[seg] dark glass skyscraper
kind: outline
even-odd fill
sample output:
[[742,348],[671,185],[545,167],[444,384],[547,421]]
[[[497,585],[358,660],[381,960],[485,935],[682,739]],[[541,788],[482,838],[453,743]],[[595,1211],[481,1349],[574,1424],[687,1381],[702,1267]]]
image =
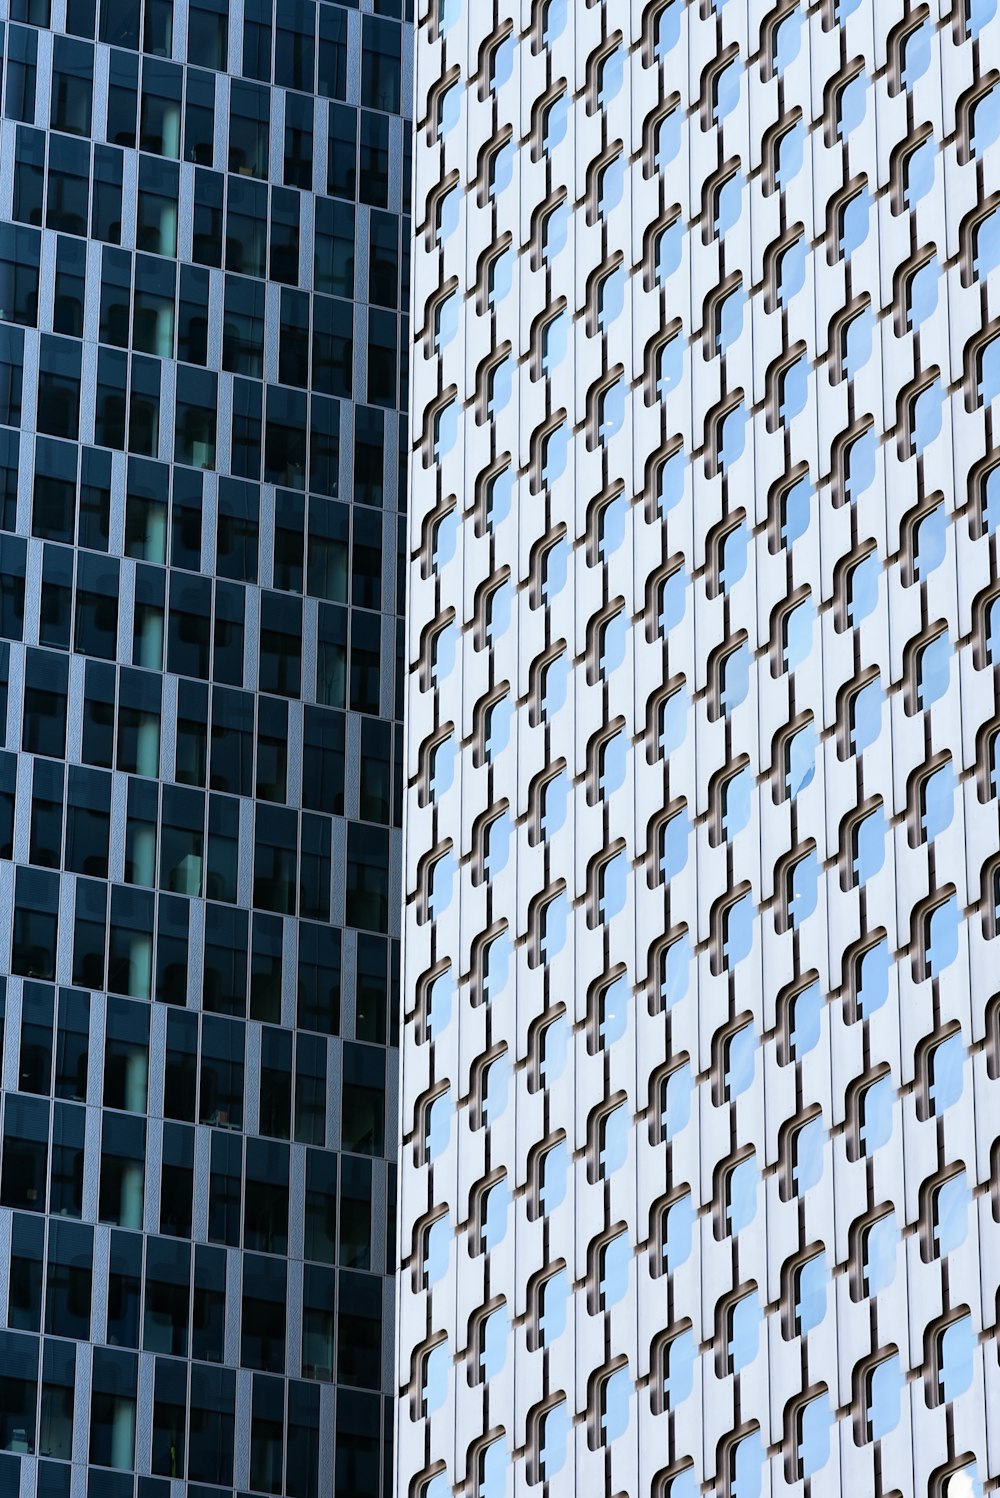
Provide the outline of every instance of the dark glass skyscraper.
[[233,1493],[378,1498],[389,1482],[394,1178],[385,1143],[395,1138],[403,540],[409,216],[409,0],[4,0],[0,199],[0,1362],[0,1496],[18,1498],[232,1498]]

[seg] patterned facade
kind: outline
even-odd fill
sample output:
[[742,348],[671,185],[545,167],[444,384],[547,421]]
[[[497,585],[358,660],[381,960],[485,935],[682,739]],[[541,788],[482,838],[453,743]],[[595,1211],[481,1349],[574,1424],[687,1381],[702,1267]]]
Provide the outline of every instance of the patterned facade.
[[1000,375],[1000,21],[995,0],[487,0],[422,0],[417,13],[411,482],[399,1327],[398,1498],[503,1498],[529,1490],[668,1498],[860,1493],[968,1498],[998,1484],[1000,1089],[998,734],[1000,460],[992,438]]
[[4,0],[0,7],[0,937],[0,1493],[10,1498],[232,1498],[233,1493],[382,1498],[390,1469],[395,1164],[399,914],[403,573],[407,383],[412,18],[401,0]]

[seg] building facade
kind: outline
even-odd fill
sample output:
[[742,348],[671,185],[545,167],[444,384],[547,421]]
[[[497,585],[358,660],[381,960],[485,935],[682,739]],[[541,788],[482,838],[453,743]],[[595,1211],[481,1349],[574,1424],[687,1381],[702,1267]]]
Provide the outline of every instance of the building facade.
[[1000,386],[1000,17],[994,0],[620,0],[422,0],[417,14],[411,484],[399,1321],[398,1498],[501,1498],[526,1491],[668,1498],[861,1493],[967,1498],[997,1485],[1000,1082],[998,735],[1000,461],[992,411]]
[[404,0],[3,0],[0,219],[0,1034],[3,1043],[0,1169],[0,1492],[7,1498],[224,1498],[241,1493],[378,1498],[387,1490],[391,1448],[394,1164],[400,867],[403,535],[407,324],[411,34]]

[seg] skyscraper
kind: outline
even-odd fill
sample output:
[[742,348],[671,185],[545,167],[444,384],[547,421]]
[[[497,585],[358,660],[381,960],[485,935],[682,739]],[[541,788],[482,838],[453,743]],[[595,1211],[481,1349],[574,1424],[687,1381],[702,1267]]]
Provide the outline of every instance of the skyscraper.
[[408,448],[399,352],[408,346],[410,4],[394,0],[14,0],[5,5],[0,242],[0,1026],[3,1043],[0,1169],[0,1495],[17,1498],[232,1498],[232,1493],[379,1497],[390,1452],[394,1168],[385,1157],[395,1129],[402,650],[399,454]]
[[399,1327],[398,1498],[503,1498],[517,1491],[669,1498],[861,1493],[964,1498],[997,1485],[1000,1089],[998,714],[1000,460],[993,432],[1000,338],[1000,17],[992,0],[914,6],[901,0],[654,0],[468,4],[430,0],[417,18],[412,462]]

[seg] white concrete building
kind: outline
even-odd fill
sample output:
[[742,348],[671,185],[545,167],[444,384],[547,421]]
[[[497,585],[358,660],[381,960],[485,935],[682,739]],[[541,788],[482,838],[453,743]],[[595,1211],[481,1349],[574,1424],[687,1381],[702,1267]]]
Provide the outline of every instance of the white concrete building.
[[422,0],[416,54],[408,730],[397,1450],[397,1498],[510,1498],[514,1494],[748,1498],[858,1494],[968,1498],[1000,1481],[1000,1059],[998,741],[1000,452],[994,451],[993,400],[1000,391],[1000,26],[995,0]]

